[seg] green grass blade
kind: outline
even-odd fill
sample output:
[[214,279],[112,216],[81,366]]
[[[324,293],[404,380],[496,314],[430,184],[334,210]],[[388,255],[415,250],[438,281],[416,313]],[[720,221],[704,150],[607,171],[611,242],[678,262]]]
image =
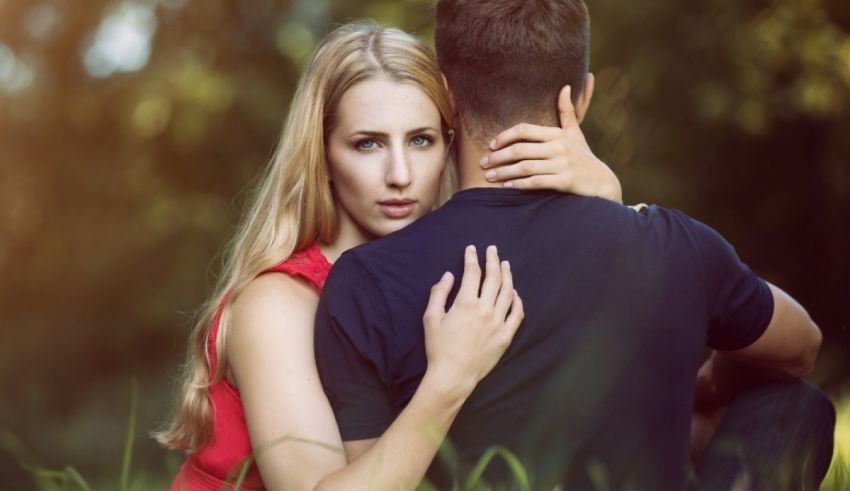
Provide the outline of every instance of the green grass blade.
[[456,450],[449,438],[445,438],[440,445],[438,449],[438,457],[447,467],[452,479],[452,491],[460,491],[459,476],[460,472],[459,465],[460,460]]
[[132,458],[132,452],[134,444],[136,430],[136,426],[138,403],[138,384],[137,379],[133,378],[131,382],[131,391],[130,412],[127,435],[125,443],[120,480],[122,491],[128,491],[130,469]]
[[420,482],[416,488],[416,491],[438,491],[438,489],[426,478]]
[[506,448],[499,449],[499,454],[508,465],[511,470],[515,480],[521,490],[526,491],[530,491],[531,488],[526,469],[517,457]]
[[481,484],[481,477],[493,458],[497,455],[503,459],[511,471],[514,477],[514,483],[519,486],[520,491],[529,491],[531,489],[526,470],[517,457],[509,449],[499,446],[494,446],[487,449],[470,472],[466,482],[465,490],[472,490]]
[[72,466],[67,466],[64,471],[67,476],[69,477],[72,482],[76,483],[79,488],[83,491],[92,491],[92,488],[90,486],[78,471]]
[[243,483],[246,477],[251,464],[253,462],[253,458],[250,454],[249,456],[245,457],[240,465],[242,466],[236,480],[232,488],[230,488],[236,491],[240,490]]

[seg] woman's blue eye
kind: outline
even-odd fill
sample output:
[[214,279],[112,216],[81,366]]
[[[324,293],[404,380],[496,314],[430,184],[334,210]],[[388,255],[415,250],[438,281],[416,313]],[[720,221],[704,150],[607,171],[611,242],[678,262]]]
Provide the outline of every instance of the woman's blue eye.
[[376,147],[377,143],[375,140],[371,139],[365,139],[360,141],[356,144],[357,148],[365,150],[370,150]]
[[428,137],[424,136],[416,136],[410,141],[413,145],[418,147],[425,146],[431,143],[432,139]]

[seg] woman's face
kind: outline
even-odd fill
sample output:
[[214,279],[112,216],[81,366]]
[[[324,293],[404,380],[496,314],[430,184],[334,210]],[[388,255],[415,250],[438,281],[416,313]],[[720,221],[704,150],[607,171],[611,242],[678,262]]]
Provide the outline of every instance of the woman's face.
[[352,222],[367,238],[379,237],[400,229],[430,211],[434,205],[446,159],[446,147],[441,127],[441,117],[437,108],[424,92],[413,84],[395,82],[383,76],[358,83],[345,92],[337,107],[335,127],[328,137],[327,146],[329,173],[339,206],[340,220]]

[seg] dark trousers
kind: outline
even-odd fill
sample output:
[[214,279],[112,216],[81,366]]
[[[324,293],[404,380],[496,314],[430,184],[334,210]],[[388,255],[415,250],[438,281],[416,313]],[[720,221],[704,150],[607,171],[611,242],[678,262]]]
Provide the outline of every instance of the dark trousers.
[[806,381],[767,384],[739,394],[730,406],[695,470],[690,489],[699,491],[762,490],[766,491],[801,490],[817,490],[827,471],[832,457],[835,422],[834,406],[824,393]]

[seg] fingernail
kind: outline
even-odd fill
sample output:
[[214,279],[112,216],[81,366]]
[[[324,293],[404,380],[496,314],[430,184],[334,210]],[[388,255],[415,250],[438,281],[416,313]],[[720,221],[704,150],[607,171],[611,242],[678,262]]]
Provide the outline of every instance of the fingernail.
[[443,275],[440,281],[445,281],[449,280],[452,276],[452,275],[450,272],[446,271]]
[[507,261],[503,261],[503,263],[505,267],[509,272],[510,270],[510,265],[509,261],[505,260]]
[[491,245],[487,248],[492,252],[496,254],[498,253],[497,247],[495,245]]
[[481,160],[480,163],[482,167],[486,167],[489,162],[489,158],[488,156],[484,156]]
[[511,188],[513,187],[513,181],[508,181],[504,183],[504,187]]
[[485,173],[485,177],[488,181],[492,181],[496,176],[496,172],[494,171],[489,171]]
[[473,245],[469,245],[467,248],[467,250],[474,253],[475,251],[476,253],[476,247]]
[[496,140],[494,139],[489,142],[489,147],[491,150],[495,150],[496,148]]

